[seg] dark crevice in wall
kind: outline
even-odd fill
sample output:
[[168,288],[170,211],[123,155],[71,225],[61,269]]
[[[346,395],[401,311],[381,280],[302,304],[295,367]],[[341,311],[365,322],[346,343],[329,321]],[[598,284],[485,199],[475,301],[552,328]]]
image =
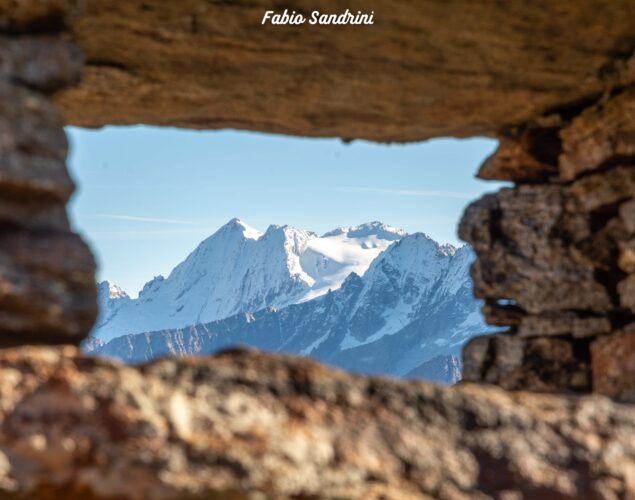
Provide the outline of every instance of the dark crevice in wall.
[[607,172],[618,167],[635,167],[635,156],[627,155],[614,155],[609,158],[592,169],[579,172],[573,180],[565,181],[558,179],[557,182],[565,186],[570,186],[583,179]]
[[0,33],[18,37],[22,35],[26,32],[28,36],[39,35],[45,35],[56,34],[64,31],[67,27],[66,19],[62,16],[54,14],[32,20],[27,23],[19,23],[11,20],[0,23]]
[[110,68],[132,73],[131,69],[119,61],[116,61],[111,59],[93,58],[87,59],[85,65],[102,68]]
[[587,96],[569,103],[562,105],[555,106],[546,110],[543,114],[543,118],[551,115],[555,115],[559,116],[563,125],[567,123],[587,109],[597,104],[600,99],[602,98],[603,94],[597,93],[590,96]]
[[560,128],[556,127],[550,128],[534,129],[529,132],[529,144],[527,150],[532,156],[542,163],[553,166],[557,171],[559,156],[562,151],[562,143],[559,134]]

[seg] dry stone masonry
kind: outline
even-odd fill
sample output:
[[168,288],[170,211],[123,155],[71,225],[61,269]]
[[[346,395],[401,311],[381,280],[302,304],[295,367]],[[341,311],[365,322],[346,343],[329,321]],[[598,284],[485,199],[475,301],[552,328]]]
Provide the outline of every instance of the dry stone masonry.
[[[515,186],[484,197],[467,208],[460,230],[461,236],[475,247],[478,257],[472,271],[476,296],[485,299],[484,315],[490,324],[507,327],[506,331],[475,339],[465,349],[465,379],[492,382],[510,389],[566,391],[597,391],[621,399],[635,402],[635,89],[631,86],[619,88],[569,117],[553,116],[550,121],[562,124],[556,128],[521,133],[503,140],[497,152],[483,164],[480,176],[513,181]],[[626,66],[629,77],[633,75],[632,59]]]
[[[635,497],[635,178],[635,4],[630,0],[500,2],[495,0],[375,0],[372,31],[278,26],[255,29],[271,2],[186,0],[0,0],[0,497],[21,499],[324,498],[626,499]],[[29,346],[24,344],[77,344],[90,331],[96,312],[94,261],[85,244],[70,229],[65,207],[74,187],[65,167],[67,148],[63,123],[93,126],[142,123],[212,129],[230,127],[301,135],[403,141],[446,135],[497,135],[501,146],[479,171],[482,178],[507,180],[514,184],[469,206],[459,230],[479,255],[473,267],[475,293],[485,301],[484,314],[502,332],[473,340],[464,352],[465,383],[453,388],[344,374],[303,359],[234,351],[203,359],[170,359],[135,368],[84,356],[73,346]],[[305,0],[290,0],[286,8],[304,11]],[[366,1],[350,0],[349,9],[363,8]]]
[[0,2],[0,346],[34,343],[58,344],[78,343],[91,327],[96,315],[93,256],[81,239],[70,230],[65,205],[75,188],[66,168],[67,143],[63,128],[63,120],[50,99],[51,94],[78,81],[83,62],[79,48],[59,34],[71,12],[69,2]]

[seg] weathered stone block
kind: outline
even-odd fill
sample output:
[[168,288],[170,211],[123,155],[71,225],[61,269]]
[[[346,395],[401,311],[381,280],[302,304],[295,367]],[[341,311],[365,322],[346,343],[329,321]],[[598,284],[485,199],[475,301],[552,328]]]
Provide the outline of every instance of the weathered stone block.
[[618,291],[620,298],[620,304],[625,308],[629,309],[635,313],[635,274],[632,274],[623,280],[618,284]]
[[68,343],[77,344],[88,334],[96,317],[96,289],[94,281],[94,260],[87,246],[77,235],[69,232],[61,233],[13,230],[0,232],[0,347],[25,343],[41,343],[45,344]]
[[522,337],[554,336],[559,335],[567,335],[575,337],[592,337],[611,332],[611,321],[606,317],[582,317],[574,313],[560,313],[556,315],[552,314],[546,314],[538,316],[527,316],[523,317],[518,328],[518,335]]
[[593,382],[593,391],[621,400],[635,403],[635,327],[632,326],[626,330],[598,338],[591,347]]
[[628,273],[635,273],[635,239],[620,244],[620,253],[618,262],[621,269]]
[[[618,259],[620,244],[630,238],[630,234],[619,217],[612,217],[601,228],[597,228],[586,238],[578,240],[570,248],[572,254],[572,258],[590,265],[593,269],[597,269],[612,273],[618,272]],[[588,216],[589,220],[593,219],[593,216]]]
[[558,171],[556,167],[539,161],[534,157],[517,141],[504,138],[500,138],[498,148],[481,166],[477,175],[480,178],[486,180],[496,180],[520,182],[530,182],[545,181],[549,176],[557,175]]
[[0,78],[13,83],[45,92],[51,92],[78,82],[83,64],[82,54],[75,44],[51,36],[14,38],[0,36]]
[[46,199],[40,200],[35,197],[31,197],[27,199],[12,198],[3,193],[0,203],[0,226],[4,226],[6,229],[13,228],[15,231],[19,229],[40,232],[66,233],[70,231],[70,226],[65,206],[60,204],[52,204]]
[[587,176],[573,183],[567,190],[567,194],[571,196],[571,200],[568,200],[567,207],[570,211],[581,211],[588,213],[610,206],[629,201],[635,197],[635,167],[619,165],[604,172]]
[[0,192],[4,197],[20,198],[29,203],[29,198],[44,203],[63,205],[71,196],[75,187],[69,175],[64,161],[58,159],[43,157],[18,151],[9,151],[2,155],[2,161],[0,161]]
[[572,121],[570,125],[561,131],[563,153],[560,157],[560,169],[561,177],[566,180],[572,180],[583,172],[603,167],[605,163],[612,160],[635,155],[635,89],[628,89],[604,103],[586,110]]
[[[614,307],[607,290],[597,279],[593,263],[586,259],[577,259],[576,255],[581,253],[571,244],[574,239],[569,232],[572,226],[566,226],[564,222],[567,218],[564,207],[568,194],[564,187],[556,185],[529,185],[511,189],[504,189],[495,194],[487,195],[467,208],[460,224],[459,231],[460,237],[474,247],[478,257],[472,268],[475,296],[497,302],[500,298],[510,300],[527,313],[536,315],[548,311],[587,310],[597,313],[608,312]],[[589,237],[586,232],[578,238]]]
[[508,390],[526,390],[556,392],[569,391],[589,391],[591,384],[590,361],[588,341],[562,337],[523,338],[506,332],[471,339],[463,348],[463,380],[496,384]]
[[[235,127],[274,133],[368,139],[382,141],[415,141],[437,136],[468,136],[499,133],[504,126],[544,120],[544,114],[602,93],[617,79],[613,67],[632,50],[633,13],[632,0],[607,0],[522,2],[410,0],[356,0],[345,5],[353,11],[374,9],[376,21],[372,27],[340,26],[336,29],[314,26],[260,26],[266,1],[155,0],[93,0],[75,3],[87,6],[73,31],[88,60],[86,75],[79,87],[61,93],[59,101],[70,124],[85,126],[143,123],[208,129]],[[310,12],[305,0],[286,0],[282,5],[290,11]]]
[[37,157],[41,157],[65,161],[67,152],[67,142],[63,128],[64,124],[59,114],[51,102],[43,95],[11,84],[5,83],[0,78],[0,152],[3,156],[9,152],[19,152]]

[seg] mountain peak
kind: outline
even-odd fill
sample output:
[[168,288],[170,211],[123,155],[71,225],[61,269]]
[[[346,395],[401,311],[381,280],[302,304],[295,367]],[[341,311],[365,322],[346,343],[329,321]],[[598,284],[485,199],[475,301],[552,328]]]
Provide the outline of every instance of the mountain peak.
[[248,239],[258,239],[262,234],[261,232],[245,223],[241,219],[237,218],[233,218],[220,228],[213,234],[230,233],[238,232]]
[[399,228],[377,221],[373,221],[359,225],[346,227],[342,226],[337,228],[324,234],[322,237],[329,237],[343,235],[352,238],[359,238],[373,236],[386,240],[393,241],[400,239],[408,234],[406,232]]
[[[393,243],[371,264],[371,268],[382,269],[385,263],[392,263],[393,267],[399,267],[405,269],[425,269],[426,272],[435,273],[435,268],[430,264],[439,259],[449,261],[449,256],[436,241],[426,234],[421,232],[417,232],[406,236]],[[421,266],[421,262],[427,262],[426,266]]]
[[399,252],[410,251],[410,249],[416,250],[418,253],[422,251],[427,252],[433,251],[444,257],[449,256],[449,253],[445,247],[445,245],[441,245],[431,237],[425,233],[421,232],[418,232],[408,235],[389,247],[389,252]]
[[457,253],[457,249],[454,245],[447,243],[446,244],[440,245],[440,251],[445,255],[449,256],[453,256]]
[[112,300],[123,298],[128,298],[128,295],[123,289],[107,280],[104,280],[98,284],[98,288],[99,294]]
[[313,232],[297,228],[291,225],[286,224],[281,226],[275,224],[271,224],[267,229],[264,235],[270,237],[277,234],[279,235],[283,235],[284,238],[304,239],[311,238],[317,236]]

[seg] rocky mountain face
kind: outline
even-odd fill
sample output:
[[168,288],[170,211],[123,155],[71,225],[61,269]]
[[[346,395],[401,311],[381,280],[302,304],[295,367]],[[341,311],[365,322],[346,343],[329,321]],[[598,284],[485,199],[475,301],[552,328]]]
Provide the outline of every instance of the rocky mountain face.
[[[440,245],[424,234],[419,233],[402,237],[374,259],[363,276],[351,272],[339,288],[312,299],[278,308],[269,305],[254,312],[244,312],[211,322],[193,322],[185,328],[165,328],[151,332],[135,333],[117,337],[102,345],[95,343],[85,348],[96,353],[135,363],[169,355],[208,354],[240,343],[265,350],[303,354],[351,371],[399,376],[421,376],[449,384],[459,379],[457,359],[464,341],[487,330],[479,312],[480,303],[473,299],[468,269],[473,257],[470,247],[455,248],[448,245]],[[116,314],[135,303],[113,286],[102,284],[101,291],[113,297],[107,301],[105,315]],[[364,226],[350,230],[338,230],[317,240],[326,240],[344,235],[348,238],[395,237],[395,230],[383,235],[376,227]],[[295,292],[284,296],[285,302],[305,296],[310,283],[307,279]],[[273,291],[265,290],[259,295],[275,299],[279,281],[271,279]],[[185,263],[174,270],[169,279],[176,279],[183,271]],[[306,260],[306,251],[299,260]],[[311,252],[319,246],[313,243]]]

